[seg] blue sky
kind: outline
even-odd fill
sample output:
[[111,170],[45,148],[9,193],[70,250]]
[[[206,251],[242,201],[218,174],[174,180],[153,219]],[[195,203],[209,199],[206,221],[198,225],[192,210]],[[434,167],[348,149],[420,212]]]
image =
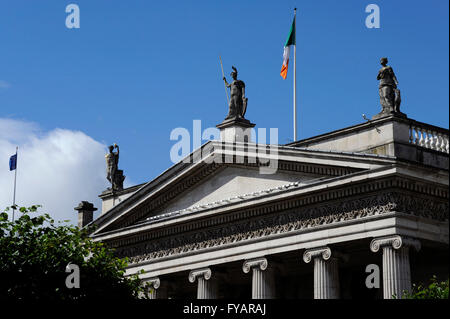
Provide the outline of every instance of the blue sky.
[[[121,147],[120,167],[131,182],[140,183],[150,180],[172,165],[168,152],[175,142],[168,138],[175,127],[184,127],[192,131],[192,120],[201,119],[203,128],[212,127],[222,121],[228,111],[218,56],[222,56],[227,77],[233,64],[238,68],[239,78],[245,81],[249,101],[246,117],[259,127],[279,127],[279,142],[283,144],[292,140],[292,72],[284,82],[279,75],[284,44],[292,21],[294,7],[298,7],[297,36],[298,126],[300,139],[363,122],[362,113],[372,116],[380,111],[376,78],[380,57],[387,56],[397,75],[402,93],[402,109],[410,118],[448,128],[449,106],[449,2],[442,0],[412,1],[389,0],[307,1],[228,1],[48,0],[33,1],[17,0],[0,0],[0,118],[36,123],[44,134],[57,128],[81,132],[103,144],[118,143]],[[79,4],[81,16],[81,29],[67,29],[65,7],[71,3]],[[365,6],[376,3],[381,9],[381,29],[367,29]]]

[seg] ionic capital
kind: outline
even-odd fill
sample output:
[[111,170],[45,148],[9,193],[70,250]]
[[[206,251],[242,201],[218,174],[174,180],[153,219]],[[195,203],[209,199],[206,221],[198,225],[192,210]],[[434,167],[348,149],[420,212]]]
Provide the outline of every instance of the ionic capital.
[[325,247],[320,247],[306,250],[303,255],[303,259],[305,263],[309,263],[312,259],[317,258],[323,258],[323,260],[328,260],[331,256],[331,250],[329,247],[323,246]]
[[188,278],[191,283],[194,283],[197,277],[202,277],[206,280],[209,280],[211,277],[211,269],[209,268],[202,268],[200,269],[192,270],[189,274]]
[[143,280],[144,283],[147,284],[151,285],[154,289],[158,289],[160,286],[160,281],[159,277],[154,277],[147,279]]
[[268,263],[267,259],[263,257],[261,258],[251,259],[244,262],[243,267],[243,272],[245,273],[249,273],[252,268],[259,267],[263,272],[266,268],[267,270]]
[[381,247],[385,247],[390,246],[395,249],[399,249],[402,247],[414,247],[418,252],[421,247],[420,241],[412,238],[398,235],[390,235],[392,236],[387,236],[373,239],[370,244],[370,248],[372,252],[378,252]]

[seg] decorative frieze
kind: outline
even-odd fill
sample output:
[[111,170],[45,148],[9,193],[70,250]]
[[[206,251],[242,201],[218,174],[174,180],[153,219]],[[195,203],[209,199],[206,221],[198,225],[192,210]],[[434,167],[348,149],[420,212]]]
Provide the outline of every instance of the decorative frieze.
[[[228,216],[216,216],[208,222],[202,221],[203,229],[188,233],[181,231],[176,235],[154,240],[150,240],[144,237],[140,239],[146,242],[125,247],[126,242],[116,241],[113,246],[118,247],[117,252],[119,256],[128,256],[133,263],[196,251],[200,250],[268,236],[281,234],[322,225],[330,224],[393,212],[399,212],[438,219],[448,218],[448,202],[438,202],[418,200],[406,195],[395,193],[386,193],[349,201],[337,201],[322,206],[306,207],[284,211],[280,210],[273,214],[257,217],[250,211],[236,213],[240,222],[232,222],[235,218]],[[434,207],[433,211],[424,209]],[[262,211],[268,211],[264,208],[258,208]],[[151,235],[155,236],[155,230]]]
[[[244,219],[248,219],[263,215],[276,214],[285,216],[290,210],[301,211],[303,215],[306,209],[310,215],[322,216],[328,212],[361,210],[361,217],[372,214],[372,210],[378,211],[378,206],[388,202],[392,204],[392,210],[421,217],[430,218],[441,221],[447,221],[449,208],[448,202],[449,194],[448,188],[442,187],[433,187],[423,183],[413,182],[403,179],[390,179],[377,181],[369,184],[354,185],[343,189],[330,190],[317,194],[309,195],[294,199],[287,199],[256,207],[250,208],[234,213],[216,215],[199,223],[192,222],[159,228],[150,232],[144,232],[131,237],[107,241],[111,247],[127,246],[140,242],[147,242],[155,239],[204,229],[206,227],[212,227],[232,223]],[[381,195],[353,199],[348,197],[368,193],[377,192]],[[407,192],[385,192],[393,188],[403,189]],[[208,207],[202,210],[212,209]],[[171,216],[176,219],[179,216]]]

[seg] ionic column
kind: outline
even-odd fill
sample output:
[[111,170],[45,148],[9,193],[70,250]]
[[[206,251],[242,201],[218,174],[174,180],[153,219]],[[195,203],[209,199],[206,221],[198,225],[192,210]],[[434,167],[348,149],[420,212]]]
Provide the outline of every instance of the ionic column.
[[160,286],[160,280],[158,277],[154,277],[143,281],[143,283],[147,285],[147,288],[149,288],[149,292],[147,294],[148,298],[151,299],[157,299],[158,296],[157,291],[157,290]]
[[268,264],[267,258],[258,258],[245,261],[243,265],[243,269],[244,273],[249,273],[252,269],[252,299],[271,299],[275,297],[273,271],[267,270]]
[[201,269],[194,270],[189,273],[189,281],[193,284],[197,278],[198,283],[197,292],[197,299],[213,299],[217,298],[218,294],[217,287],[217,283],[211,280],[211,268],[203,268]]
[[370,246],[371,252],[378,252],[381,246],[383,250],[382,264],[383,268],[383,293],[384,299],[391,299],[395,295],[397,299],[402,297],[404,291],[411,292],[411,281],[409,255],[409,248],[410,246],[414,247],[417,251],[420,250],[420,241],[411,238],[403,237],[396,235],[372,239]]
[[340,289],[338,267],[338,258],[334,257],[331,257],[331,249],[328,247],[318,247],[320,248],[309,249],[304,252],[303,257],[304,262],[308,263],[314,258],[314,299],[338,299],[340,296]]

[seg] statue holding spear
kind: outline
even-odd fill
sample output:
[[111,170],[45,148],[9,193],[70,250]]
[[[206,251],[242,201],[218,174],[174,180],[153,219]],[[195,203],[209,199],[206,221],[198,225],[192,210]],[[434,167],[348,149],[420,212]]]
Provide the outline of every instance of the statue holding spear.
[[226,119],[244,119],[247,107],[247,103],[248,99],[245,96],[245,83],[242,81],[237,79],[238,74],[237,70],[233,65],[232,68],[233,70],[230,75],[232,76],[233,80],[231,83],[228,83],[224,75],[222,61],[219,56],[221,65],[223,78],[225,84],[225,88],[230,88],[230,98],[228,101],[228,91],[226,91],[227,95],[227,99],[229,106],[229,112]]

